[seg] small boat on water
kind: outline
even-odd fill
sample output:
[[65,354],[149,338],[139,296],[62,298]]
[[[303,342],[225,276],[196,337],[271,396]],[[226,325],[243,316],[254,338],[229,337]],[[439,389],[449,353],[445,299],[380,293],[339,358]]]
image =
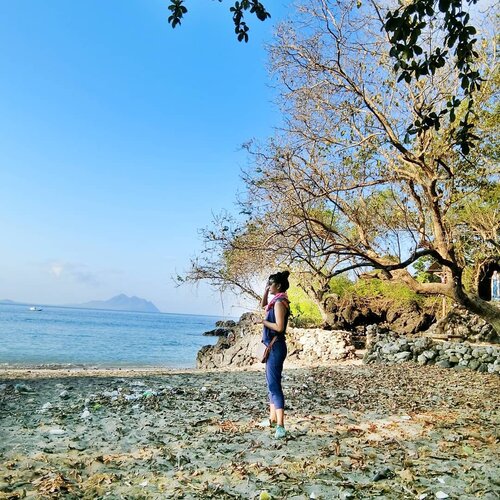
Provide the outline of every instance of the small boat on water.
[[36,306],[32,306],[28,309],[31,311],[41,311],[44,310],[40,307]]

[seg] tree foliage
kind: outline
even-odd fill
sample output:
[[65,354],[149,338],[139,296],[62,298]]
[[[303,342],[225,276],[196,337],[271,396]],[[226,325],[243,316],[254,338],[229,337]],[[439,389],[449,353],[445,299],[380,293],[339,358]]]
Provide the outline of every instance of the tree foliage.
[[[385,26],[391,44],[390,55],[397,60],[394,68],[399,74],[399,80],[404,80],[408,83],[431,74],[444,67],[448,59],[454,58],[458,76],[459,87],[446,101],[422,111],[408,130],[413,134],[431,128],[439,129],[442,119],[447,115],[451,123],[455,122],[457,109],[464,104],[466,109],[454,132],[456,143],[464,154],[468,154],[478,138],[473,132],[474,126],[473,114],[475,93],[481,86],[482,78],[477,66],[479,54],[476,48],[477,38],[477,30],[470,22],[470,15],[463,6],[476,4],[478,0],[413,0],[386,14]],[[444,35],[438,39],[434,38],[433,43],[429,43],[429,31],[433,29],[437,29]]]
[[203,249],[199,255],[192,259],[188,270],[184,273],[177,276],[176,280],[178,284],[206,282],[219,291],[229,290],[260,302],[259,290],[262,286],[262,281],[268,277],[271,271],[264,252],[259,252],[251,242],[250,237],[243,235],[240,227],[235,217],[225,212],[214,217],[210,227],[201,230]]
[[[434,74],[453,58],[455,67],[459,72],[459,86],[440,107],[430,106],[419,114],[408,128],[408,133],[413,134],[430,128],[439,129],[443,119],[447,117],[452,123],[456,121],[458,108],[462,106],[466,108],[454,129],[455,143],[463,154],[468,154],[479,138],[474,129],[474,95],[481,85],[483,78],[477,64],[479,53],[476,46],[478,40],[476,27],[471,24],[471,17],[467,9],[476,6],[478,0],[412,0],[408,2],[401,2],[399,7],[386,13],[383,29],[387,32],[391,46],[389,53],[396,61],[394,68],[399,74],[399,79],[409,83],[414,80],[418,81],[420,77]],[[248,27],[244,15],[247,10],[262,22],[271,16],[263,4],[257,0],[242,0],[236,1],[230,9],[238,41],[248,42]],[[184,0],[170,0],[168,22],[174,27],[180,24],[187,11]],[[428,33],[436,28],[442,33],[442,37],[430,43]],[[361,0],[357,0],[357,7],[361,6]]]
[[[248,37],[249,28],[244,16],[247,11],[261,21],[264,21],[271,16],[263,4],[257,0],[238,0],[229,9],[232,15],[235,31],[238,41],[243,41],[248,42],[249,36]],[[167,20],[173,28],[179,25],[188,11],[186,6],[184,0],[171,0],[168,8],[171,13]]]

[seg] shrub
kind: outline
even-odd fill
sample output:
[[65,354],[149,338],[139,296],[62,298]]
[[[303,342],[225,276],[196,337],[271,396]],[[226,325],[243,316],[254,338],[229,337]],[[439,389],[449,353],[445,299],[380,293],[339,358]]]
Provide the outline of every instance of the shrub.
[[331,279],[329,284],[331,292],[337,295],[342,298],[347,294],[352,292],[354,288],[354,284],[348,277],[344,275],[340,275]]
[[354,283],[351,293],[360,297],[388,299],[402,303],[408,303],[415,302],[420,303],[423,301],[423,297],[410,289],[409,287],[403,284],[372,278],[374,279],[360,279]]
[[291,287],[288,292],[288,296],[291,302],[290,309],[291,307],[291,321],[294,327],[316,327],[321,325],[323,321],[318,307],[307,295],[304,291],[297,287]]

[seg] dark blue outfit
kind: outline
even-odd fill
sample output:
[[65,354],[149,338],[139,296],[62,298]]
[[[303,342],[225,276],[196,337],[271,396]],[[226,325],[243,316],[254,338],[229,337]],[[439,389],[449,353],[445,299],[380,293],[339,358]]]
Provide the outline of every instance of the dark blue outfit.
[[[289,312],[289,302],[285,299],[279,299],[275,302],[285,301],[285,305],[288,306],[285,318],[285,327],[282,333],[278,333],[264,326],[262,341],[267,347],[275,335],[279,336],[273,345],[268,359],[266,363],[266,379],[268,387],[270,403],[274,405],[276,409],[284,409],[284,396],[281,383],[282,373],[284,361],[287,355],[287,347],[285,337],[286,327],[288,322]],[[267,313],[265,318],[268,322],[276,323],[274,305]]]

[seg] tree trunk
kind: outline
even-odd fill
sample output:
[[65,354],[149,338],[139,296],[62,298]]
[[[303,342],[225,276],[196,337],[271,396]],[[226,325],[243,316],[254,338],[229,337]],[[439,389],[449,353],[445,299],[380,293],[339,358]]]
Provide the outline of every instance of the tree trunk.
[[459,290],[455,297],[457,302],[471,312],[477,315],[491,325],[500,337],[500,304],[497,306],[487,301],[482,300],[476,295],[466,293],[461,290]]
[[448,280],[448,283],[418,283],[409,273],[406,269],[394,273],[396,280],[407,284],[411,289],[417,293],[425,295],[442,295],[450,298],[469,311],[477,315],[491,325],[500,337],[500,303],[498,306],[490,302],[481,299],[478,295],[465,293],[461,283],[461,275],[455,276]]
[[323,326],[328,324],[328,314],[325,305],[325,301],[323,300],[315,300],[315,302],[319,310],[322,320],[322,322]]
[[481,299],[478,295],[466,293],[462,287],[461,274],[448,279],[448,283],[419,283],[411,276],[407,270],[402,270],[397,273],[397,279],[408,285],[413,290],[417,293],[425,295],[441,295],[449,297],[469,311],[475,314],[490,324],[500,337],[500,303],[498,306],[490,302]]
[[316,290],[311,286],[305,287],[299,284],[299,286],[314,303],[317,306],[321,316],[323,326],[329,324],[328,318],[329,316],[326,306],[326,300],[329,295],[329,291],[327,287],[324,287],[320,290]]

